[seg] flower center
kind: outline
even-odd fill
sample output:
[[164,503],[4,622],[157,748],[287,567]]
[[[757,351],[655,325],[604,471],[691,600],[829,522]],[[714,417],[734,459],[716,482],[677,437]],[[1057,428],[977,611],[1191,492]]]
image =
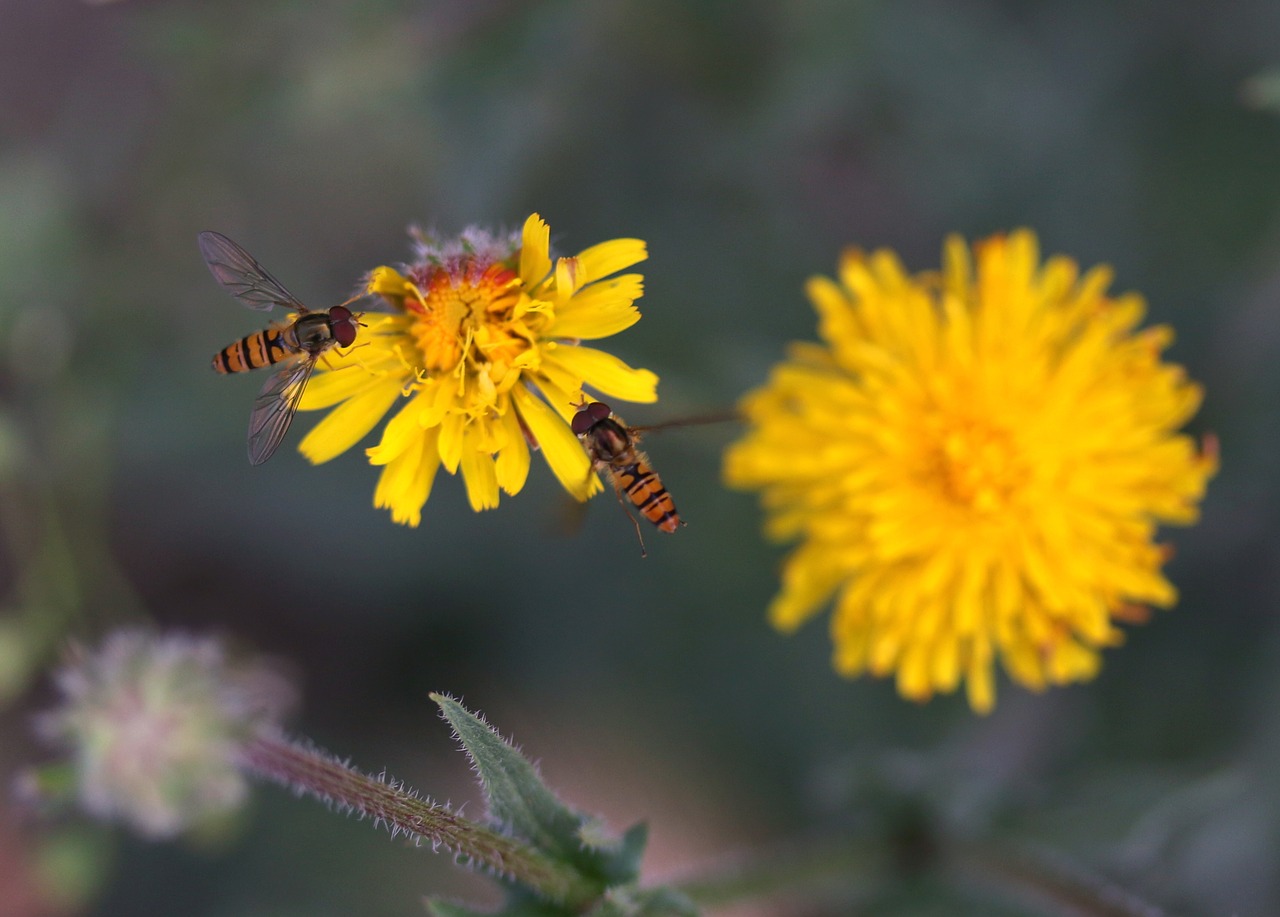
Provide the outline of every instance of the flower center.
[[929,438],[928,459],[931,475],[941,492],[951,502],[984,514],[1005,511],[1029,478],[1029,470],[1014,435],[1010,431],[992,423],[989,417],[980,419],[960,416],[940,419]]
[[410,328],[423,358],[423,368],[430,374],[455,373],[461,375],[470,371],[489,370],[489,375],[496,383],[532,344],[532,334],[521,319],[519,306],[527,297],[522,296],[517,274],[501,263],[485,265],[467,262],[449,269],[433,268],[412,278],[419,297],[406,299],[406,309],[417,318]]

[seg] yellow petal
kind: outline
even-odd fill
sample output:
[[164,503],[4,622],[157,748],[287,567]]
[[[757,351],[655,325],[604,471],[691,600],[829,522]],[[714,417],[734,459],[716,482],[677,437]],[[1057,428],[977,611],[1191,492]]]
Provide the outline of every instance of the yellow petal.
[[387,424],[378,445],[365,451],[372,465],[386,465],[405,451],[415,441],[424,436],[424,428],[421,419],[426,396],[424,392],[417,392]]
[[465,414],[457,413],[451,413],[444,417],[439,427],[440,431],[438,449],[441,461],[450,474],[456,473],[461,459],[466,437],[465,432],[467,418]]
[[647,259],[646,243],[641,239],[625,238],[607,241],[585,249],[577,257],[578,262],[577,281],[581,287]]
[[831,565],[829,553],[822,548],[809,544],[800,547],[784,560],[782,570],[782,589],[769,606],[768,613],[770,624],[784,632],[791,632],[817,613],[837,589],[846,572]]
[[299,445],[299,451],[315,465],[329,460],[350,448],[371,431],[374,426],[382,419],[400,395],[400,384],[393,380],[389,385],[384,379],[381,383],[347,400],[328,414],[305,436]]
[[582,285],[577,257],[557,258],[554,276],[555,290],[558,297],[562,299],[572,297]]
[[549,254],[549,226],[535,212],[527,218],[522,231],[522,245],[520,254],[519,275],[526,289],[533,289],[550,273],[552,266]]
[[611,354],[592,348],[568,345],[561,345],[554,348],[548,347],[544,352],[544,363],[554,363],[603,393],[612,397],[631,402],[650,403],[657,401],[656,386],[659,378],[649,370],[632,368]]
[[484,452],[472,448],[468,448],[463,451],[461,459],[461,470],[468,498],[472,509],[477,512],[498,507],[499,502],[499,493],[494,462],[491,456]]
[[396,270],[388,266],[380,266],[369,272],[366,281],[366,293],[372,295],[381,295],[391,297],[402,297],[406,294],[409,284],[408,280]]
[[506,437],[506,442],[498,453],[496,461],[496,472],[498,485],[504,492],[514,495],[522,489],[526,481],[530,463],[529,449],[514,405],[508,404],[506,413],[499,419]]
[[991,712],[995,703],[995,688],[991,657],[991,648],[987,638],[985,634],[975,638],[970,654],[967,673],[966,688],[967,697],[971,707],[976,713],[985,715]]
[[448,376],[425,379],[422,390],[422,415],[418,422],[424,427],[432,427],[440,425],[449,413],[465,410],[464,401],[458,396],[457,387],[452,378]]
[[591,464],[580,442],[565,421],[523,386],[517,386],[512,391],[513,399],[522,419],[533,435],[552,471],[565,489],[577,500],[583,501],[600,489],[599,479],[591,472]]
[[525,380],[536,385],[547,402],[569,423],[576,410],[575,403],[581,400],[583,381],[581,377],[569,369],[553,361],[543,360],[536,373],[532,372],[526,373]]
[[374,502],[376,508],[390,508],[394,522],[416,527],[421,521],[421,510],[429,496],[439,464],[437,445],[438,427],[425,432],[422,438],[414,441],[408,449],[384,467],[375,490]]
[[306,411],[323,409],[360,394],[386,381],[384,377],[370,373],[359,366],[351,365],[332,371],[316,371],[310,380],[299,404],[299,410]]
[[640,313],[632,303],[643,294],[642,274],[628,274],[595,284],[579,292],[570,300],[557,307],[555,320],[547,332],[549,336],[565,338],[594,339],[610,336],[628,328],[640,319]]

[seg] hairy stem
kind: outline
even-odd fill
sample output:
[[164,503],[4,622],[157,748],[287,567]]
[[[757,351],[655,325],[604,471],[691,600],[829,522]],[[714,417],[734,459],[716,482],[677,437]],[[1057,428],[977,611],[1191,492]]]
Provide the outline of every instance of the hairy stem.
[[393,835],[402,834],[443,847],[498,875],[509,878],[554,902],[584,901],[590,894],[574,871],[547,858],[519,841],[499,834],[422,797],[409,788],[364,774],[319,749],[268,733],[251,739],[242,750],[241,761],[246,772],[356,812],[386,825]]

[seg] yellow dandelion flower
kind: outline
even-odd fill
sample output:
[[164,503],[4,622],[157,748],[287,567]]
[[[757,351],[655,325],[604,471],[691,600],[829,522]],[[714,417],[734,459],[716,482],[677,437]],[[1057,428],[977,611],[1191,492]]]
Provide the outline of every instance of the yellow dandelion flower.
[[807,284],[825,344],[795,344],[765,386],[743,399],[749,430],[726,454],[725,477],[730,486],[761,491],[769,537],[802,542],[783,564],[781,591],[769,606],[772,623],[792,631],[833,599],[834,666],[844,676],[895,674],[900,695],[920,702],[965,682],[972,709],[984,713],[993,707],[996,657],[1013,680],[1032,689],[1090,679],[1099,667],[1099,651],[1122,641],[1118,623],[1142,620],[1147,607],[1173,605],[1177,592],[1160,570],[1168,552],[1153,541],[1158,523],[1192,524],[1217,456],[1176,431],[1197,411],[1203,393],[1178,367],[1160,360],[1173,335],[1165,325],[1136,331],[1146,307],[1135,293],[1109,297],[1110,269],[1098,266],[1082,275],[1073,260],[1056,256],[1041,264],[1035,234],[1022,230],[968,247],[959,237],[947,240],[943,271],[910,276],[891,252],[848,253],[840,264],[839,283],[819,277]]
[[390,302],[392,313],[365,312],[356,346],[332,353],[312,379],[300,406],[301,410],[333,409],[301,442],[299,449],[313,463],[328,461],[356,444],[393,410],[378,445],[367,450],[370,462],[382,469],[373,500],[378,508],[388,508],[396,522],[417,526],[439,468],[462,474],[470,503],[475,511],[497,507],[500,491],[515,495],[524,485],[530,464],[530,447],[540,449],[556,478],[576,498],[583,501],[602,486],[569,423],[586,384],[613,398],[636,402],[655,402],[657,377],[648,370],[634,369],[608,353],[581,344],[582,340],[608,337],[631,326],[641,317],[633,302],[643,294],[641,274],[616,274],[648,257],[642,240],[617,238],[553,262],[549,249],[549,227],[534,213],[518,234],[498,235],[471,228],[454,240],[441,241],[417,234],[417,259],[402,272],[384,265],[369,273],[366,291]]

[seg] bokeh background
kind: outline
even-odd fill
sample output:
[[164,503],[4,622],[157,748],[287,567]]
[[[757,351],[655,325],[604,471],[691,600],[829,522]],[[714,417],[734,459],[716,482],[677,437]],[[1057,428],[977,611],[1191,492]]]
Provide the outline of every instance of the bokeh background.
[[[762,2],[262,2],[6,0],[0,10],[0,558],[0,765],[6,776],[42,757],[27,728],[61,641],[138,621],[220,635],[281,660],[302,686],[294,728],[335,752],[480,812],[469,773],[426,693],[453,692],[516,738],[567,800],[623,826],[649,819],[651,877],[678,878],[744,850],[827,834],[891,837],[919,819],[971,836],[1045,851],[1178,913],[1280,913],[1280,631],[1277,627],[1280,359],[1280,6],[1274,3]],[[1095,683],[1034,697],[1003,682],[995,714],[976,719],[957,696],[919,707],[898,699],[891,684],[833,676],[823,622],[783,638],[763,621],[781,551],[761,541],[755,500],[720,486],[719,455],[734,427],[689,428],[650,437],[647,448],[690,525],[673,537],[650,534],[648,559],[608,494],[578,519],[537,458],[526,490],[489,514],[470,513],[459,481],[441,476],[419,529],[398,528],[370,504],[376,473],[358,453],[312,468],[288,444],[263,468],[245,463],[244,430],[258,380],[215,377],[208,357],[260,321],[214,285],[195,248],[196,232],[216,228],[241,242],[308,303],[332,305],[372,266],[409,257],[406,225],[516,227],[534,210],[546,217],[562,255],[618,235],[648,240],[643,322],[610,343],[611,351],[662,376],[660,405],[623,412],[635,424],[724,408],[762,379],[788,340],[814,337],[803,280],[832,270],[843,246],[894,247],[914,271],[937,265],[943,236],[1032,226],[1046,250],[1115,266],[1117,290],[1137,289],[1179,336],[1170,354],[1208,389],[1193,431],[1218,433],[1225,458],[1197,528],[1168,532],[1182,601],[1109,654]],[[159,845],[74,821],[42,826],[6,807],[0,832],[0,910],[10,914],[295,915],[419,913],[421,894],[492,895],[483,882],[315,804],[266,786],[223,836]],[[819,903],[749,913],[1020,914],[1031,905],[925,881],[889,881]],[[31,886],[54,875],[58,905],[33,903]]]

